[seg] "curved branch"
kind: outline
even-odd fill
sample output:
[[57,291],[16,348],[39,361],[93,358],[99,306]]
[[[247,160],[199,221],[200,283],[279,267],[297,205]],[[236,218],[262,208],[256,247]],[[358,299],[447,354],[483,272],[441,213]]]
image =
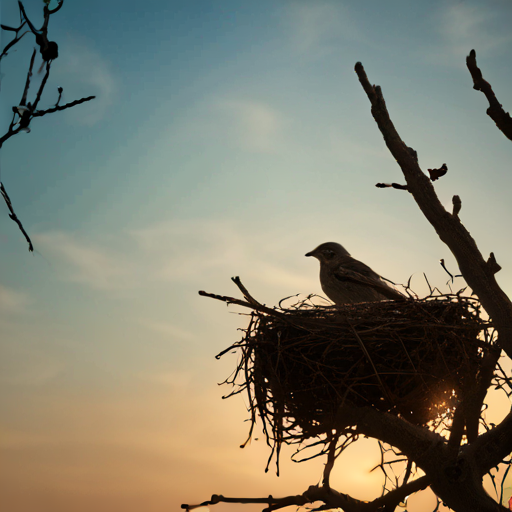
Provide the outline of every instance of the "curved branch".
[[371,438],[379,439],[384,442],[399,449],[402,453],[412,460],[427,473],[434,470],[438,467],[437,462],[448,454],[446,440],[442,436],[423,427],[415,425],[391,414],[377,410],[371,407],[356,407],[346,404],[339,409],[336,425],[336,429],[340,430],[348,425],[356,425],[357,432]]
[[512,140],[512,119],[509,114],[505,112],[495,95],[489,82],[484,79],[481,71],[478,67],[476,61],[476,53],[474,48],[467,57],[466,62],[469,71],[472,77],[474,85],[474,89],[482,92],[486,97],[489,102],[489,107],[486,112],[489,117],[493,120],[498,128],[508,139]]
[[264,498],[232,498],[221,495],[212,495],[211,499],[196,505],[181,504],[181,508],[188,511],[199,507],[212,505],[220,503],[257,504],[268,504],[267,508],[263,509],[264,512],[268,512],[291,506],[301,506],[318,501],[322,501],[331,508],[341,508],[346,512],[363,512],[365,503],[333,490],[325,487],[311,486],[303,494],[288,496],[281,498],[275,498],[271,495]]
[[430,485],[430,480],[427,476],[423,476],[415,480],[407,483],[389,492],[385,495],[367,504],[373,506],[367,508],[368,512],[373,510],[394,511],[398,505],[406,499],[409,495],[425,489]]
[[483,475],[487,473],[490,469],[497,466],[508,455],[512,453],[512,409],[502,422],[498,426],[479,436],[477,440],[466,447],[468,456],[474,456],[478,467],[479,472]]
[[64,105],[56,105],[53,107],[46,110],[38,111],[33,112],[32,117],[34,118],[44,116],[44,115],[67,109],[91,100],[96,98],[96,96],[90,96],[88,97],[82,98],[66,104]]
[[465,409],[466,433],[469,444],[473,442],[478,438],[478,431],[482,408],[485,397],[493,379],[496,366],[500,356],[501,350],[494,350],[486,355],[483,360],[473,388],[466,400]]
[[416,152],[405,144],[397,132],[389,116],[384,98],[380,87],[371,85],[361,63],[357,63],[354,69],[371,103],[371,112],[384,138],[386,145],[399,164],[407,182],[408,188],[424,215],[434,228],[442,241],[447,245],[457,260],[460,270],[469,286],[477,294],[485,309],[491,317],[499,333],[499,344],[512,358],[512,304],[507,296],[496,282],[493,269],[487,264],[470,234],[457,217],[447,212],[440,202],[429,179],[422,171],[419,166]]
[[325,486],[310,486],[304,493],[275,499],[272,495],[262,498],[234,498],[213,494],[210,500],[194,505],[182,504],[181,508],[188,511],[200,507],[214,505],[220,503],[255,504],[265,504],[269,505],[262,512],[269,512],[291,506],[303,506],[310,503],[321,502],[326,504],[318,509],[323,510],[341,508],[345,512],[364,512],[391,511],[410,494],[425,489],[429,484],[428,478],[424,476],[385,494],[386,495],[369,502],[359,500]]

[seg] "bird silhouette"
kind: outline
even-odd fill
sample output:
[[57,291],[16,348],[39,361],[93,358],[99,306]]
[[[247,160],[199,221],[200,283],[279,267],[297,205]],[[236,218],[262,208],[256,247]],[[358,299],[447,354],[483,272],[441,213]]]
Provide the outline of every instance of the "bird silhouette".
[[367,265],[352,257],[344,247],[334,242],[328,242],[320,245],[304,256],[312,256],[318,259],[320,263],[320,283],[325,294],[337,305],[365,302],[373,302],[385,300],[401,300],[405,299],[404,295],[391,287],[375,272]]

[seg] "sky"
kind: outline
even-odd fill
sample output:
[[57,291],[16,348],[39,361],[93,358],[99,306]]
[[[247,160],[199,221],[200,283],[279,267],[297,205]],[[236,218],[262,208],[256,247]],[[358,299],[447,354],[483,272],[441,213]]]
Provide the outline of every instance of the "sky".
[[[0,209],[0,510],[14,512],[167,511],[208,499],[214,493],[229,496],[275,496],[300,493],[321,479],[322,462],[286,463],[284,452],[281,476],[264,472],[268,451],[261,436],[241,451],[248,429],[246,403],[241,396],[222,401],[229,388],[217,386],[234,370],[237,356],[227,355],[218,362],[214,356],[240,338],[247,321],[240,309],[197,295],[199,290],[239,296],[230,278],[238,275],[255,298],[271,307],[287,295],[321,293],[317,262],[303,256],[322,242],[336,241],[383,276],[402,284],[410,278],[419,295],[427,293],[423,272],[432,284],[446,291],[447,276],[438,263],[442,257],[454,273],[457,264],[406,192],[375,188],[376,182],[404,182],[370,113],[369,102],[354,73],[354,64],[361,60],[371,82],[381,85],[391,116],[404,141],[417,151],[422,170],[448,164],[449,173],[434,185],[449,211],[454,193],[462,198],[461,218],[486,258],[492,250],[503,269],[496,277],[506,292],[512,292],[510,214],[512,145],[485,114],[487,100],[473,88],[464,60],[470,49],[506,110],[512,108],[512,35],[510,27],[510,1],[350,2],[321,0],[197,1],[68,0],[51,19],[49,34],[60,46],[40,108],[53,106],[62,85],[63,103],[94,94],[96,100],[32,121],[31,130],[6,141],[0,155],[0,177],[36,248],[32,255],[3,203]],[[379,461],[373,441],[363,440],[348,450],[333,472],[332,486],[363,500],[380,495],[381,476],[368,471]],[[7,131],[12,107],[20,101],[34,39],[27,35],[1,63],[1,131]],[[19,19],[15,0],[2,0],[1,23],[15,26]],[[428,491],[411,498],[409,510],[433,510],[436,501]],[[499,421],[511,407],[504,398],[494,398],[488,420]],[[27,15],[42,25],[42,0],[24,0]],[[217,505],[210,510],[241,510],[240,506]]]

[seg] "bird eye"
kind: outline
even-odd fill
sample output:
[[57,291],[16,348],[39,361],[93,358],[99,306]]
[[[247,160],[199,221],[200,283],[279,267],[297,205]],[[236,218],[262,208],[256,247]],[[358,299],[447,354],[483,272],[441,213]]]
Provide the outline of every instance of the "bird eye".
[[326,249],[322,251],[326,259],[330,259],[334,257],[335,256],[335,252],[329,249]]

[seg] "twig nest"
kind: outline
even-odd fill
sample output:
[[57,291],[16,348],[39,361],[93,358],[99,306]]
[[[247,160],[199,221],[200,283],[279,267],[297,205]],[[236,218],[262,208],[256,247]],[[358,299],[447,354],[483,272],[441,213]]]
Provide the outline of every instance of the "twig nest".
[[424,299],[399,302],[392,301],[364,303],[339,307],[319,307],[306,300],[290,308],[252,312],[250,324],[242,340],[232,347],[240,349],[241,359],[234,378],[230,382],[238,386],[234,393],[248,390],[253,422],[260,415],[268,438],[278,444],[300,442],[321,432],[329,433],[341,406],[345,403],[360,407],[371,406],[404,418],[418,425],[424,425],[449,414],[475,381],[483,356],[491,346],[490,323],[483,318],[480,304],[476,298],[454,295],[444,295]]

